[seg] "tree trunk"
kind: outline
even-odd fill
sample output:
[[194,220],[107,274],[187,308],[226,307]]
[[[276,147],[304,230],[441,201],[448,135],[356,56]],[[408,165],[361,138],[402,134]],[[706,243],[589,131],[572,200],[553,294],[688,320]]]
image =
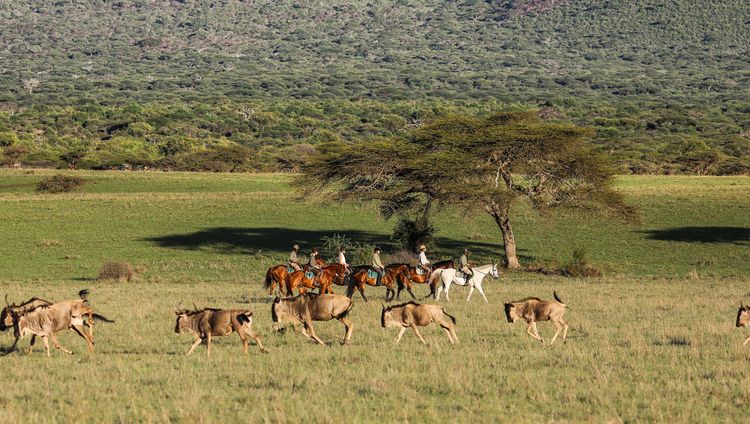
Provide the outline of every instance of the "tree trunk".
[[521,267],[517,256],[515,239],[509,219],[509,206],[504,206],[502,207],[493,203],[492,205],[486,207],[487,212],[492,216],[500,229],[503,237],[506,266],[507,269],[520,269]]

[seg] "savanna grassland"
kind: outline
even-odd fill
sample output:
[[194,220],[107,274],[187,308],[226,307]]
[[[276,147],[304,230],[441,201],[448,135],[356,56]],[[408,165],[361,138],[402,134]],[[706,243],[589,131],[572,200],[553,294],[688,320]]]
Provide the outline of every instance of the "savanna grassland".
[[[460,345],[450,347],[444,334],[431,326],[423,332],[430,345],[422,346],[411,332],[395,347],[396,332],[378,327],[383,288],[368,288],[369,304],[355,294],[353,345],[339,346],[344,326],[334,322],[316,324],[316,331],[331,347],[312,346],[299,333],[274,334],[262,279],[267,267],[280,261],[291,244],[300,243],[304,251],[337,233],[391,250],[391,222],[380,220],[374,207],[309,203],[297,199],[286,175],[84,172],[72,173],[87,180],[81,192],[55,195],[35,193],[34,184],[52,171],[0,171],[0,292],[17,301],[36,295],[52,300],[73,299],[80,288],[90,288],[93,307],[117,323],[96,325],[96,354],[87,355],[83,341],[71,334],[62,334],[59,341],[77,354],[13,353],[0,358],[0,419],[4,422],[191,422],[404,421],[414,422],[577,421],[738,421],[745,417],[750,396],[749,350],[740,346],[747,333],[733,327],[738,301],[750,298],[750,180],[745,177],[620,177],[616,185],[641,213],[639,222],[601,221],[585,214],[552,219],[522,206],[516,209],[514,226],[523,263],[564,266],[575,248],[585,248],[590,261],[605,272],[602,278],[577,279],[513,272],[485,282],[489,305],[476,297],[465,303],[466,288],[454,287],[446,310],[457,317]],[[254,327],[271,353],[265,356],[254,349],[244,358],[237,336],[216,340],[212,357],[206,359],[204,346],[185,358],[191,337],[174,333],[174,309],[178,302],[188,305],[245,308],[255,311]],[[509,325],[501,315],[501,301],[534,295],[549,299],[554,289],[571,306],[565,317],[571,326],[567,345],[542,346],[525,335],[523,324]],[[439,242],[433,257],[453,257],[466,245],[481,263],[499,258],[499,232],[489,218],[447,209],[437,219]],[[103,261],[126,260],[140,271],[134,283],[95,282],[95,278]],[[539,328],[544,338],[551,337],[551,326],[543,323]],[[12,334],[0,334],[0,345],[9,346]],[[425,295],[428,288],[417,286],[417,295]]]

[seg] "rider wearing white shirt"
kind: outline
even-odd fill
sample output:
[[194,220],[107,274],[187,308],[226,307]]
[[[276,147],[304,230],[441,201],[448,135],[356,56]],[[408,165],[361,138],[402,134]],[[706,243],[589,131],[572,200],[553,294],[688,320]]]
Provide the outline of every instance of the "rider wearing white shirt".
[[429,274],[431,270],[430,263],[426,256],[426,246],[424,245],[420,245],[419,248],[420,252],[418,256],[419,262],[419,267]]
[[338,262],[339,264],[344,266],[347,271],[350,271],[350,268],[346,260],[345,254],[346,252],[344,247],[340,247],[339,249],[339,253]]

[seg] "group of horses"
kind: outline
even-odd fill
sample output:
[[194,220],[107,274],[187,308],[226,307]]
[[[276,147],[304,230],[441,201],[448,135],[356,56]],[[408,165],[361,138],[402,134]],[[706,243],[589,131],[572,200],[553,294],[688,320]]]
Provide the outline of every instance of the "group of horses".
[[385,300],[389,302],[395,299],[400,299],[401,292],[405,289],[413,299],[417,299],[412,290],[413,284],[429,284],[430,294],[426,297],[433,297],[438,300],[443,289],[448,300],[450,284],[470,286],[468,301],[476,287],[486,302],[488,302],[482,287],[482,281],[488,273],[494,278],[498,278],[497,264],[489,264],[472,268],[472,276],[463,276],[454,266],[454,260],[446,260],[435,263],[428,273],[413,265],[402,263],[395,263],[387,265],[379,282],[376,273],[370,266],[362,265],[348,268],[340,264],[328,264],[321,258],[316,258],[317,270],[306,263],[301,270],[294,270],[284,263],[268,268],[263,284],[272,298],[278,290],[279,296],[292,296],[296,293],[303,294],[307,291],[317,288],[321,294],[334,294],[333,285],[346,287],[346,295],[351,299],[356,289],[367,303],[365,288],[369,286],[382,286],[386,288]]

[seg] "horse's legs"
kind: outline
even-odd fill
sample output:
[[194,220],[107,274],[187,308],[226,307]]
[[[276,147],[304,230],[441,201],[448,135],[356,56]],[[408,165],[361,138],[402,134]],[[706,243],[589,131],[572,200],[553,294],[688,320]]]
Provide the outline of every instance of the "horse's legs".
[[353,323],[346,317],[342,317],[338,319],[345,325],[345,333],[344,337],[342,341],[342,344],[350,344],[351,336],[353,329]]
[[477,290],[479,291],[483,298],[486,304],[488,301],[486,297],[481,284],[480,284],[476,286]]
[[397,345],[400,341],[403,335],[407,328],[408,327],[402,327],[400,331],[399,332],[396,342]]
[[411,328],[413,329],[415,333],[422,342],[422,343],[426,345],[427,344],[418,330],[417,326],[413,324],[412,324]]
[[412,290],[411,284],[410,284],[408,285],[407,286],[407,290],[409,294],[410,294],[412,298],[416,300],[416,296],[414,294]]
[[438,288],[436,293],[435,296],[435,300],[439,301],[440,300],[440,296],[443,290],[443,288],[442,283]]
[[449,295],[449,289],[451,285],[451,283],[450,282],[446,282],[445,285],[444,290],[445,288],[445,293],[446,301],[450,302]]
[[367,302],[367,299],[364,292],[364,282],[360,282],[362,283],[357,283],[357,288],[358,290],[365,302]]
[[201,337],[196,335],[196,339],[187,353],[186,356],[189,356],[194,350],[202,341],[202,339]]
[[474,286],[472,285],[471,284],[469,291],[466,301],[468,302],[469,301],[474,290]]

